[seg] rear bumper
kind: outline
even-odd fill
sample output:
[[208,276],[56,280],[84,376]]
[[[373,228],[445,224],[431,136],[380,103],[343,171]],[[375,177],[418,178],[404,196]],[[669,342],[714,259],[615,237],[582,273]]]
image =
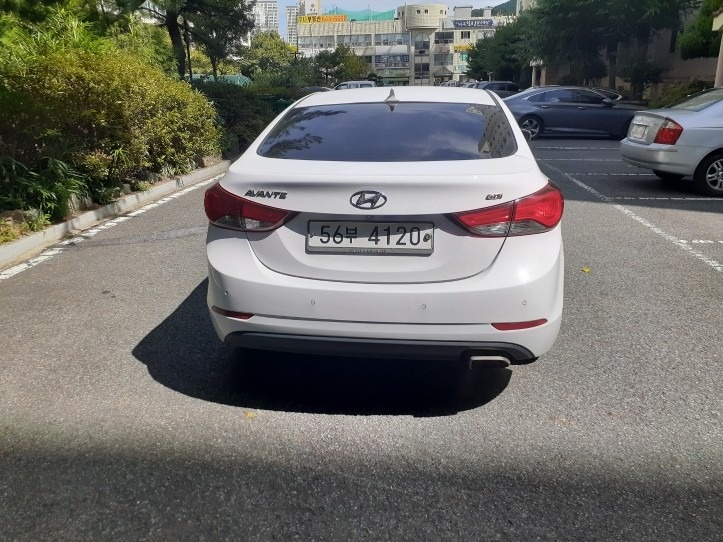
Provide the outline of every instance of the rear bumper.
[[[209,230],[207,249],[209,264],[208,306],[253,314],[244,320],[210,312],[218,336],[224,342],[248,347],[283,351],[371,356],[426,358],[458,358],[469,348],[503,352],[514,361],[539,357],[551,348],[558,334],[562,315],[564,263],[560,227],[548,233],[506,239],[504,248],[490,267],[477,275],[453,281],[429,283],[371,284],[309,279],[281,274],[267,268],[256,258],[247,240],[240,237],[233,239],[213,226]],[[546,318],[546,324],[526,329],[501,331],[493,327],[492,323],[533,321]]]
[[638,143],[626,138],[621,141],[620,148],[621,157],[626,162],[632,165],[643,168],[688,176],[692,176],[701,158],[697,149],[692,147],[663,145],[654,143],[647,145]]
[[230,333],[225,339],[226,344],[247,348],[306,354],[354,357],[429,360],[467,360],[474,356],[498,356],[508,359],[510,363],[520,363],[528,361],[536,357],[532,352],[523,346],[510,343],[480,342],[401,340],[385,340],[361,338],[330,337],[307,335],[287,335],[268,333],[259,333],[238,331]]

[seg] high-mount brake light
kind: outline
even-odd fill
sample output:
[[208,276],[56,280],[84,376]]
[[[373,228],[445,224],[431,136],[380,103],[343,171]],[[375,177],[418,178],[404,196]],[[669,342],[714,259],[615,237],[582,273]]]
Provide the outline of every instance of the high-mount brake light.
[[654,140],[654,143],[670,145],[674,145],[676,143],[683,132],[683,127],[674,121],[668,118],[667,117],[659,129]]
[[544,188],[529,196],[497,206],[452,214],[451,217],[460,223],[473,234],[482,237],[500,237],[526,235],[545,232],[554,228],[561,220],[564,208],[564,200],[561,192],[554,184],[548,183]]
[[273,230],[279,227],[296,213],[289,211],[265,206],[237,196],[225,190],[217,183],[206,191],[204,201],[205,212],[210,222],[220,227],[244,231],[260,232]]

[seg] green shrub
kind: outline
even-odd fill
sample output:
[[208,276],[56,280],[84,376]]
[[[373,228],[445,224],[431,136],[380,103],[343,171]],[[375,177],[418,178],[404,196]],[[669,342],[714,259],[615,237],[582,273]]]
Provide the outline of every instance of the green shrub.
[[661,94],[649,102],[650,108],[658,108],[666,106],[687,96],[696,93],[713,86],[712,82],[697,80],[675,84],[666,88]]
[[218,155],[220,151],[220,131],[215,121],[215,110],[204,97],[185,83],[170,78],[129,51],[120,49],[112,42],[94,36],[84,24],[65,12],[58,12],[39,28],[23,28],[20,24],[0,41],[0,155],[11,156],[35,172],[46,157],[66,162],[72,169],[87,177],[87,186],[95,200],[102,204],[115,197],[122,183],[130,182],[139,171],[183,173],[201,164],[204,157]]
[[27,211],[32,210],[37,210],[39,215],[44,217],[43,223],[48,219],[55,220],[63,220],[69,213],[68,205],[71,196],[88,196],[87,178],[75,171],[63,162],[52,158],[44,158],[38,161],[37,169],[31,169],[19,162],[4,155],[0,160],[0,211],[19,210]]
[[212,102],[224,132],[223,141],[223,149],[225,157],[233,157],[245,150],[277,114],[274,106],[278,100],[286,97],[287,93],[283,91],[280,96],[270,95],[260,95],[252,89],[229,83],[219,82],[194,82],[193,86],[201,92]]

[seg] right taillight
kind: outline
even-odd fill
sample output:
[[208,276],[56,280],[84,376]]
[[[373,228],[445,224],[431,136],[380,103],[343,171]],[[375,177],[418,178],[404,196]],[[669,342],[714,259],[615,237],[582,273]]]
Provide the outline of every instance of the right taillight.
[[285,210],[266,206],[244,199],[225,190],[217,183],[206,191],[204,201],[205,212],[210,222],[220,227],[244,231],[269,231],[277,228],[289,219],[295,213]]
[[657,133],[654,142],[660,144],[673,145],[676,143],[683,132],[683,127],[674,121],[666,118]]
[[553,183],[549,183],[543,189],[529,196],[502,205],[452,214],[451,217],[460,223],[469,231],[475,235],[483,237],[498,237],[527,235],[545,232],[554,228],[561,220],[564,208],[564,200],[561,192]]

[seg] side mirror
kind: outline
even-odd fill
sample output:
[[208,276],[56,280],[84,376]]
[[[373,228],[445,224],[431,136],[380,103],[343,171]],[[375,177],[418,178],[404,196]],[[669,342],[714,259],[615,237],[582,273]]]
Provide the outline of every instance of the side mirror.
[[609,107],[612,107],[615,103],[615,101],[609,98],[606,98],[602,100],[602,105]]

